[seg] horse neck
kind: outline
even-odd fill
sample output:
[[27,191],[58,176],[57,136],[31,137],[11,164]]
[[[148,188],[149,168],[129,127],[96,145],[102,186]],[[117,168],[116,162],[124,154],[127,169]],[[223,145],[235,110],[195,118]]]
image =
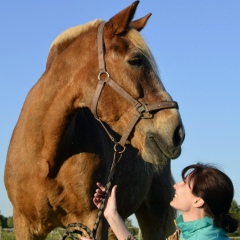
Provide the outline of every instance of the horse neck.
[[[58,82],[49,84],[49,77],[46,73],[42,77],[30,91],[23,106],[20,117],[16,126],[15,131],[19,134],[15,134],[14,140],[21,141],[24,137],[25,141],[35,154],[40,154],[40,157],[51,163],[52,160],[56,157],[57,149],[61,144],[61,138],[67,139],[71,134],[71,123],[80,106],[74,106],[74,88],[59,89]],[[79,91],[77,96],[81,96],[81,92]]]

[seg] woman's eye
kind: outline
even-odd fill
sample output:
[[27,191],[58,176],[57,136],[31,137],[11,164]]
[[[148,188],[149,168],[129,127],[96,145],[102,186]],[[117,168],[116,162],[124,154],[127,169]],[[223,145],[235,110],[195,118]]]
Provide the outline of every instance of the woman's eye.
[[133,58],[129,60],[128,61],[129,64],[135,66],[141,66],[142,64],[142,59],[138,57],[134,57],[136,58]]

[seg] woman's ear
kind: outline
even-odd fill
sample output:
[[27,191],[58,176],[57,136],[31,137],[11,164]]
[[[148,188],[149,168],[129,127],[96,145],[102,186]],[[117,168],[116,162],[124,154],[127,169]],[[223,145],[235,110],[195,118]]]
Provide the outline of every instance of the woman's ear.
[[194,206],[198,208],[202,207],[204,204],[205,203],[203,199],[199,197],[196,197],[194,201]]

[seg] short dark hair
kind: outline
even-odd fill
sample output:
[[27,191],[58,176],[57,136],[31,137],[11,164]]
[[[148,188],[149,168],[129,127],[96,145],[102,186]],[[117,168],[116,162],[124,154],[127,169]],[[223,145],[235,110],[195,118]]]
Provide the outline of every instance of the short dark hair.
[[234,188],[231,180],[223,171],[219,170],[216,166],[208,164],[196,163],[198,164],[193,164],[186,167],[182,170],[182,177],[183,181],[186,181],[186,177],[188,177],[188,184],[191,185],[191,190],[194,195],[202,198],[205,202],[203,206],[205,214],[213,219],[215,225],[224,229],[228,232],[235,232],[238,226],[238,221],[229,215],[229,209],[230,209],[234,194]]

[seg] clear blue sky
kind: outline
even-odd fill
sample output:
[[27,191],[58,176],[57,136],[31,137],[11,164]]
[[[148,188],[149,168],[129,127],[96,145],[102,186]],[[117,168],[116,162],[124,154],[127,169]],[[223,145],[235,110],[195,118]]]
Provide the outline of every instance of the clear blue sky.
[[[142,34],[153,53],[158,64],[161,78],[168,91],[179,104],[182,117],[186,131],[186,139],[183,145],[182,155],[172,163],[173,174],[177,182],[180,180],[180,171],[187,165],[198,161],[218,164],[232,179],[236,190],[235,199],[240,204],[240,101],[240,18],[239,14],[240,0],[203,0],[199,1],[187,0],[141,0],[135,18],[141,17],[149,12],[153,14]],[[3,174],[7,150],[12,131],[17,120],[24,100],[28,92],[44,71],[47,56],[50,45],[56,36],[69,27],[84,23],[97,18],[107,20],[116,13],[132,3],[130,0],[115,1],[111,0],[65,1],[61,0],[55,1],[44,0],[40,1],[14,1],[10,0],[0,2],[0,78],[1,82],[0,93],[1,103],[0,122],[0,205],[1,214],[8,216],[12,215],[12,208],[7,196],[3,182]]]

